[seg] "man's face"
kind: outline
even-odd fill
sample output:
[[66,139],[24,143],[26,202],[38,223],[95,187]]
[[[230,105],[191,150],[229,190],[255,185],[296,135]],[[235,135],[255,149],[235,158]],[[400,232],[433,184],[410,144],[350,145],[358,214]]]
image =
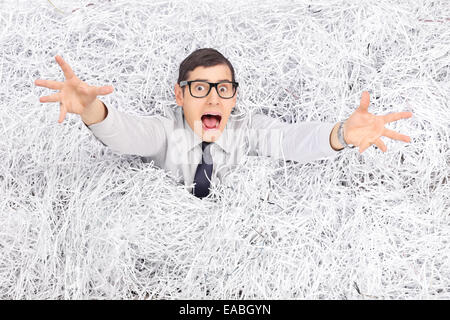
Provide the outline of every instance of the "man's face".
[[[192,97],[189,91],[188,85],[182,88],[176,83],[175,90],[176,101],[178,105],[183,107],[185,117],[192,130],[206,142],[212,142],[216,141],[224,130],[232,110],[236,103],[237,91],[233,98],[229,99],[224,99],[219,96],[215,88],[212,88],[207,96],[203,98]],[[188,73],[188,81],[193,80],[205,80],[208,82],[220,82],[225,80],[232,81],[232,75],[229,66],[222,64],[210,67],[206,67],[200,66],[196,68]],[[207,127],[214,124],[214,119],[219,117],[208,117],[202,116],[209,113],[216,114],[220,114],[220,119],[216,128],[210,129]]]

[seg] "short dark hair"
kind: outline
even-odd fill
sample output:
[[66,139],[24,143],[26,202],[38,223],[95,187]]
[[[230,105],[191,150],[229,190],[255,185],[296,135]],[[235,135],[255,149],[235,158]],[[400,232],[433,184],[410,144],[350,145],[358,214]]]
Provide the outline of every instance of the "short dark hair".
[[228,59],[223,56],[220,52],[215,49],[211,48],[201,48],[193,52],[181,62],[179,69],[178,85],[182,81],[187,80],[189,72],[200,66],[209,67],[224,64],[228,66],[231,72],[232,77],[232,81],[235,81],[235,74],[234,69],[232,65]]

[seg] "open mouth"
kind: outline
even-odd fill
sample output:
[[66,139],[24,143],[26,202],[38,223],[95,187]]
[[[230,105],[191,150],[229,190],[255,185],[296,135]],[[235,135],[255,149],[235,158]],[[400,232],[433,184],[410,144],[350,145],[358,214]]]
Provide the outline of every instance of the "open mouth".
[[209,113],[202,115],[201,119],[203,124],[204,129],[207,130],[218,129],[222,117],[218,114],[207,114]]

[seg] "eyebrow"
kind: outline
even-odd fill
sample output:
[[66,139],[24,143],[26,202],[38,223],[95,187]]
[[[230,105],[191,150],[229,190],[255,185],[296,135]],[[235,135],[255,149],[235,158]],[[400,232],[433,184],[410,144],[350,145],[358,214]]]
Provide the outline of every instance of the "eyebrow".
[[[209,80],[205,79],[195,79],[191,81],[202,81],[209,82]],[[218,82],[220,82],[227,81],[232,82],[231,80],[227,79],[221,79],[223,80],[218,80]]]

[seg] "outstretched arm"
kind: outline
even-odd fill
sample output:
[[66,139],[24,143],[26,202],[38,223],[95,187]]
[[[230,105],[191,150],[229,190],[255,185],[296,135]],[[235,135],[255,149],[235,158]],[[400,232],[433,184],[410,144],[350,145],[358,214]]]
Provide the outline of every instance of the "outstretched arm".
[[48,96],[40,97],[39,101],[45,103],[60,102],[60,114],[58,122],[63,123],[67,113],[79,114],[85,124],[102,143],[118,153],[146,156],[156,156],[166,149],[167,141],[164,123],[170,130],[172,121],[160,116],[139,117],[120,112],[111,107],[107,107],[96,97],[113,93],[113,86],[91,86],[77,77],[67,62],[60,56],[54,57],[64,73],[65,81],[61,82],[50,80],[36,79],[35,85],[59,91]]
[[[344,122],[344,139],[346,143],[359,147],[359,152],[362,153],[374,143],[378,148],[384,152],[386,152],[387,148],[383,141],[379,138],[382,136],[406,142],[410,142],[410,137],[386,128],[384,126],[388,123],[402,119],[410,118],[413,114],[410,112],[401,112],[393,113],[382,116],[377,116],[368,112],[368,108],[370,103],[370,97],[369,92],[364,91],[361,98],[360,105],[350,117]],[[331,147],[336,150],[342,149],[344,146],[338,141],[337,133],[338,123],[333,128],[331,132],[330,141]]]
[[55,59],[64,73],[65,81],[61,82],[50,80],[45,80],[39,79],[35,81],[35,85],[59,91],[49,96],[40,97],[40,102],[49,103],[56,102],[60,102],[60,114],[58,122],[63,123],[67,113],[79,114],[84,122],[89,125],[99,122],[106,118],[107,110],[101,101],[96,96],[109,94],[114,91],[112,86],[106,86],[98,87],[89,85],[77,77],[67,62],[60,56],[56,56]]

